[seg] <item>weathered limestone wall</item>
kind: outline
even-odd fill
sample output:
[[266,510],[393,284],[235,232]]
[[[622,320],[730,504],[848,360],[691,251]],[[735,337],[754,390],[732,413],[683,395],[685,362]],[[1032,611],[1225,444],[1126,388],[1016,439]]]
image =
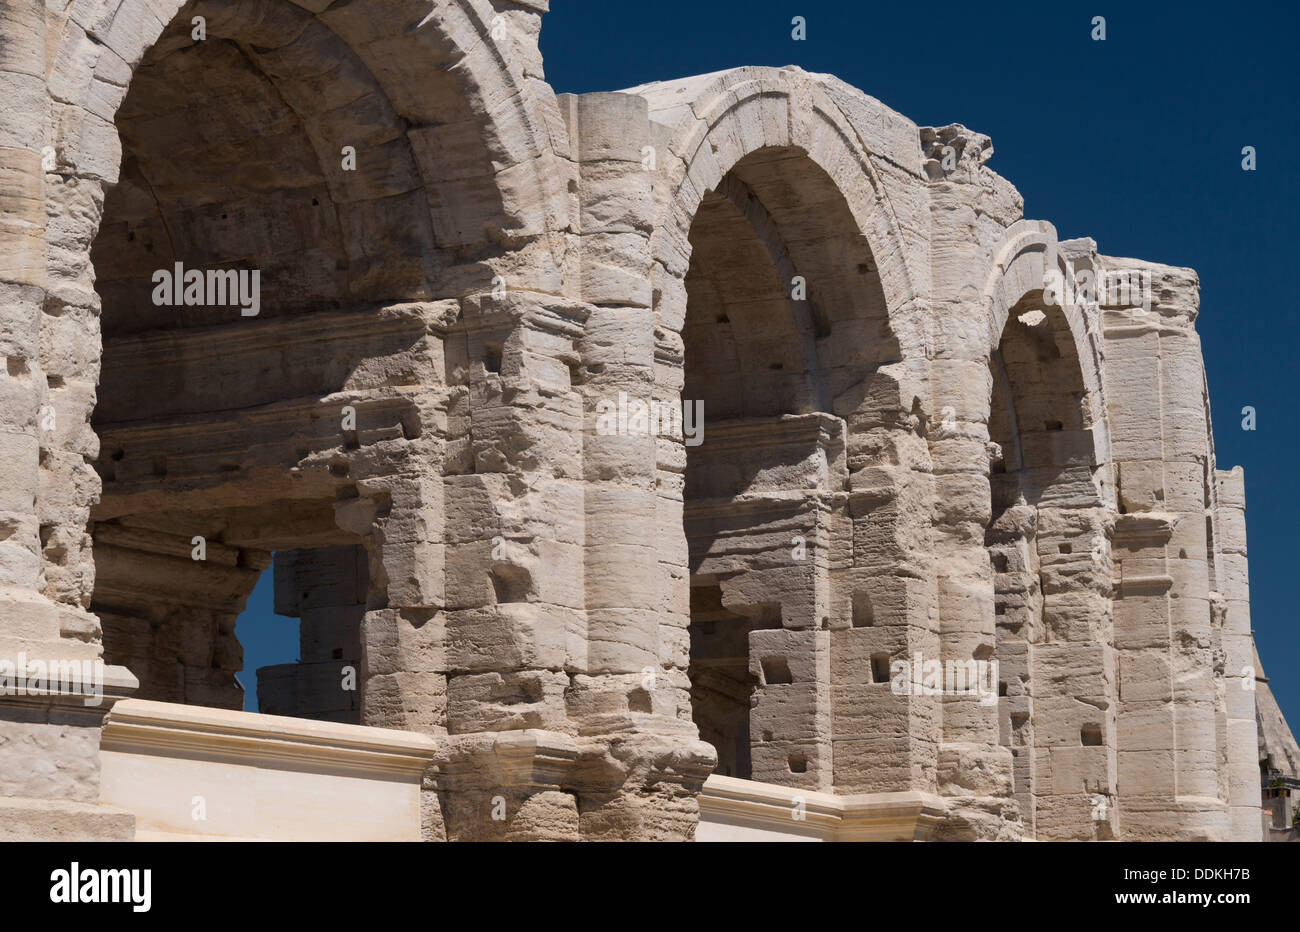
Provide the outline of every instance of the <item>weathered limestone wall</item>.
[[1258,774],[1249,765],[1249,729],[1255,718],[1251,655],[1241,652],[1249,637],[1240,474],[1217,471],[1208,430],[1208,405],[1199,342],[1192,325],[1198,312],[1196,276],[1189,270],[1106,258],[1105,266],[1150,267],[1156,301],[1151,311],[1113,306],[1105,309],[1106,364],[1119,509],[1115,530],[1118,587],[1115,602],[1115,646],[1119,655],[1118,738],[1120,780],[1126,791],[1120,802],[1126,832],[1135,837],[1202,840],[1228,838],[1257,840]]
[[[691,681],[695,683],[714,653],[708,642],[725,638],[733,644],[720,658],[731,662],[734,678],[743,683],[744,733],[732,737],[742,742],[751,767],[732,776],[813,789],[831,789],[834,728],[830,665],[834,656],[829,598],[832,540],[848,518],[842,422],[824,415],[788,416],[779,419],[709,422],[707,442],[688,452],[685,528],[691,550],[692,600],[712,590],[731,617],[691,625]],[[692,694],[697,724],[702,710]]]
[[[139,698],[236,709],[242,656],[233,625],[260,572],[276,561],[278,606],[301,619],[302,665],[265,670],[264,708],[425,734],[437,749],[422,782],[420,834],[429,839],[691,839],[710,771],[790,789],[850,800],[854,813],[895,792],[874,830],[892,837],[1011,839],[1259,838],[1258,804],[1242,475],[1215,467],[1191,271],[1099,256],[1091,240],[1059,241],[1050,223],[1023,219],[1020,194],[987,167],[992,142],[960,125],[922,128],[836,78],[791,68],[742,68],[610,93],[556,96],[545,82],[537,40],[546,3],[478,0],[315,2],[189,0],[0,1],[0,354],[0,653],[106,660]],[[97,802],[101,711],[68,715],[54,699],[0,697],[0,799],[22,827],[58,811],[59,832],[130,838],[131,817]],[[258,307],[156,304],[153,274],[176,267],[259,274]],[[1125,269],[1150,272],[1157,296],[1151,310],[1051,290],[1047,281]],[[991,694],[916,689],[896,665],[989,665]],[[684,403],[704,420],[662,428],[610,413]],[[339,685],[355,664],[357,692]]]
[[[1230,840],[1256,841],[1254,823],[1260,802],[1260,772],[1265,755],[1251,754],[1250,747],[1258,748],[1257,737],[1275,702],[1266,686],[1263,691],[1251,682],[1261,676],[1250,620],[1245,514],[1244,474],[1239,466],[1228,470],[1214,469],[1211,489],[1213,493],[1213,585],[1221,599],[1211,595],[1213,615],[1218,623],[1223,655],[1224,736],[1221,750],[1228,764],[1221,772],[1221,784],[1226,781]],[[1293,754],[1292,774],[1300,779],[1300,753]],[[1289,731],[1279,709],[1272,718]]]

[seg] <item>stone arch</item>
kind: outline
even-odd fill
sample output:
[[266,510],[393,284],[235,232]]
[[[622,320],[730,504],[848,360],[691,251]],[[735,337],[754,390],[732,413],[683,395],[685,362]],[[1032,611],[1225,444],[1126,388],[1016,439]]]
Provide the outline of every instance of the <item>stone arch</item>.
[[[205,15],[212,37],[237,33],[281,53],[279,63],[343,49],[348,60],[334,63],[336,85],[374,95],[373,107],[404,123],[416,167],[428,195],[431,221],[441,247],[468,247],[487,239],[503,246],[565,226],[568,204],[562,172],[551,170],[557,151],[567,150],[557,104],[548,84],[528,76],[529,65],[540,60],[536,45],[540,13],[518,8],[499,15],[487,0],[456,0],[436,5],[405,0],[369,0],[330,8],[331,3],[269,3],[264,0],[242,0],[234,5],[172,0],[102,0],[84,9],[76,7],[62,25],[49,84],[53,99],[49,136],[61,173],[116,182],[121,149],[113,121],[136,68],[179,14]],[[444,198],[450,185],[469,182],[487,202],[477,216],[463,217]]]
[[891,330],[875,262],[832,180],[796,148],[768,146],[743,157],[702,200],[690,231],[691,257],[684,282],[689,302],[681,334],[687,355],[685,392],[689,398],[702,400],[713,418],[828,412],[855,422],[864,420],[862,406],[877,370],[899,362],[899,348]]
[[[848,443],[860,455],[897,464],[902,458],[893,444],[867,434],[908,421],[928,397],[928,355],[932,344],[931,323],[924,311],[929,251],[922,235],[907,232],[928,223],[925,206],[906,193],[920,177],[921,152],[916,126],[864,93],[829,76],[808,74],[797,68],[744,67],[712,75],[648,85],[625,92],[646,98],[651,119],[658,128],[654,150],[659,165],[652,175],[654,211],[649,250],[658,355],[679,358],[687,305],[685,279],[691,264],[690,232],[703,202],[728,188],[738,168],[773,155],[784,158],[841,202],[844,217],[835,219],[845,236],[858,238],[863,255],[868,255],[870,283],[857,282],[856,292],[876,289],[882,297],[879,319],[861,333],[840,331],[845,340],[821,341],[820,348],[833,356],[822,367],[841,370],[842,378],[825,386],[827,410],[846,419],[858,411],[861,423],[850,424]],[[796,326],[816,330],[815,322],[796,320],[802,309],[795,305]],[[863,269],[861,262],[845,259],[848,268]],[[776,218],[778,228],[789,225],[788,219]]]
[[[111,659],[140,652],[122,635],[129,628],[159,628],[162,618],[142,618],[151,594],[141,580],[166,578],[169,561],[187,558],[190,533],[205,537],[210,557],[202,574],[176,572],[170,583],[211,603],[167,656],[190,651],[194,666],[220,674],[152,697],[228,705],[238,701],[228,674],[239,666],[232,622],[271,551],[364,547],[370,552],[360,605],[368,632],[345,658],[362,665],[369,685],[367,722],[413,728],[440,728],[444,692],[436,675],[412,679],[409,670],[429,670],[433,625],[426,625],[444,599],[442,486],[402,464],[442,455],[434,410],[448,393],[463,401],[468,365],[447,379],[441,339],[459,316],[459,298],[485,288],[497,267],[540,269],[540,284],[558,274],[545,265],[510,258],[566,225],[565,173],[550,164],[567,147],[552,91],[533,77],[538,12],[514,8],[497,15],[489,2],[458,0],[433,6],[404,0],[332,4],[138,0],[79,7],[55,26],[59,50],[50,82],[48,139],[53,143],[56,171],[47,175],[47,198],[62,219],[51,227],[45,329],[54,341],[80,333],[94,353],[49,376],[61,416],[93,425],[43,456],[77,494],[44,531],[51,597],[118,620],[104,640]],[[239,312],[214,326],[191,309],[150,307],[148,267],[173,259],[245,269],[275,255],[280,238],[293,258],[271,276],[260,318],[241,321]],[[201,137],[186,158],[167,159],[168,139],[158,128],[192,105],[200,116],[184,127]],[[102,574],[97,588],[86,521],[102,532]],[[320,211],[315,219],[275,214],[289,200]],[[356,145],[358,170],[345,172],[342,144]],[[168,222],[168,212],[187,212],[185,235]],[[190,35],[194,16],[203,16],[206,38]],[[157,263],[144,242],[174,253]],[[235,157],[233,172],[203,160]],[[511,285],[536,286],[518,271]]]
[[[1049,222],[1021,220],[1010,226],[993,255],[993,260],[982,290],[982,299],[988,316],[987,355],[990,359],[998,346],[1014,308],[1021,306],[1027,295],[1042,293],[1047,273],[1053,269],[1067,282],[1073,282],[1077,265],[1092,268],[1096,262],[1086,259],[1077,264],[1064,257],[1059,248],[1055,229]],[[1109,421],[1103,392],[1099,311],[1068,300],[1061,303],[1059,310],[1068,329],[1078,363],[1087,405],[1094,425],[1094,454],[1099,464],[1109,463]]]
[[891,196],[891,183],[875,160],[890,160],[907,172],[920,165],[920,147],[914,126],[867,95],[834,81],[822,82],[798,69],[746,67],[704,77],[648,85],[628,91],[648,99],[651,118],[665,127],[663,144],[656,146],[661,168],[654,176],[655,218],[649,247],[657,291],[656,322],[664,329],[679,332],[685,302],[679,302],[681,284],[690,260],[689,232],[701,203],[742,160],[763,149],[797,151],[832,182],[874,258],[893,330],[906,356],[922,355],[928,343],[918,306],[926,271],[909,251],[898,202]]
[[[654,207],[649,246],[656,345],[659,391],[693,402],[704,397],[705,440],[679,457],[661,445],[657,485],[662,526],[681,519],[686,529],[683,551],[666,559],[670,584],[688,579],[692,716],[719,753],[720,773],[801,787],[856,792],[901,789],[914,751],[907,740],[865,727],[872,710],[888,716],[896,703],[879,669],[861,659],[905,654],[919,614],[929,612],[910,523],[924,520],[899,494],[912,468],[924,472],[927,457],[916,400],[924,396],[929,333],[920,308],[928,268],[905,228],[925,210],[901,195],[921,161],[916,128],[865,95],[795,69],[745,69],[631,90],[648,102],[658,165],[651,175]],[[795,296],[790,284],[796,274],[806,282],[807,300]],[[791,539],[806,544],[807,560],[790,554]]]
[[990,379],[988,420],[991,512],[984,539],[993,573],[999,692],[1000,741],[1013,755],[1013,786],[1031,838],[1113,838],[1113,817],[1096,815],[1096,798],[1114,793],[1114,660],[1111,646],[1111,587],[1110,538],[1113,528],[1113,493],[1099,359],[1095,342],[1097,307],[1044,297],[1046,277],[1053,270],[1072,283],[1077,261],[1063,256],[1049,224],[1023,221],[1011,227],[997,252],[983,292],[992,336],[987,350]]

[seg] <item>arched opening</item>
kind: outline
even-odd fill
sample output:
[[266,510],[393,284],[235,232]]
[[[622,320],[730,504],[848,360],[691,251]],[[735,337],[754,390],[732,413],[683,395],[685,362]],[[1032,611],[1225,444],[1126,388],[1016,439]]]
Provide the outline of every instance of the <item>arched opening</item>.
[[[870,429],[879,417],[867,388],[876,369],[898,359],[877,264],[843,196],[829,176],[802,149],[783,147],[756,150],[740,160],[702,200],[689,229],[683,401],[703,416],[702,442],[687,443],[683,508],[690,573],[690,678],[693,716],[703,738],[717,749],[719,774],[795,786],[829,788],[833,781],[832,751],[836,730],[830,673],[840,638],[880,637],[854,615],[854,598],[835,576],[855,561],[846,539],[849,431]],[[872,684],[870,661],[846,662],[845,683]]]
[[[102,621],[105,662],[126,665],[140,679],[138,697],[238,709],[244,700],[234,675],[243,665],[234,623],[260,575],[275,563],[277,612],[301,619],[301,665],[269,671],[262,711],[346,721],[360,720],[361,626],[365,611],[386,608],[390,590],[375,530],[393,511],[392,492],[374,478],[399,474],[425,432],[420,406],[403,386],[434,385],[443,366],[420,314],[402,303],[428,299],[439,269],[454,261],[435,246],[435,226],[469,250],[490,239],[483,218],[499,211],[499,199],[467,197],[458,217],[441,208],[439,187],[488,165],[486,152],[448,78],[429,83],[415,109],[411,90],[395,95],[378,28],[359,8],[312,14],[298,5],[251,0],[234,6],[195,1],[180,10],[136,68],[115,119],[123,150],[118,183],[109,189],[91,252],[102,309],[103,356],[93,427],[100,440],[101,499],[89,515],[96,575],[91,607]],[[448,178],[429,177],[429,166],[458,139]]]
[[[1061,307],[1044,303],[1041,291],[1027,294],[1011,309],[999,343],[991,358],[992,396],[989,416],[991,517],[985,538],[994,578],[1001,743],[1012,748],[1015,792],[1031,837],[1076,837],[1081,825],[1091,838],[1094,794],[1107,786],[1106,733],[1114,714],[1106,695],[1102,649],[1109,576],[1095,453],[1094,420],[1073,335]],[[1047,772],[1039,755],[1049,758],[1053,769]],[[1045,772],[1057,774],[1055,781],[1038,777]]]

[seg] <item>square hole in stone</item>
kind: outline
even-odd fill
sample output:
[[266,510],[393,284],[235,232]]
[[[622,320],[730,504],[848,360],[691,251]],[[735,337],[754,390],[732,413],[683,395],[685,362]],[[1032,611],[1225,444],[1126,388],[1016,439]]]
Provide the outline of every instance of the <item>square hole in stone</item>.
[[764,657],[761,661],[764,685],[789,684],[794,681],[787,661],[783,656]]

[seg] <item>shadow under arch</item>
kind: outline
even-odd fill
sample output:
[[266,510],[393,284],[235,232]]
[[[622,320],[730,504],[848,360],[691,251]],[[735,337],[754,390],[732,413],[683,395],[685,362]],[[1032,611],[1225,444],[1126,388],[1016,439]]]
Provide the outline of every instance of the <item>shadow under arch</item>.
[[[996,633],[994,655],[999,665],[1000,742],[1012,750],[1014,790],[1031,838],[1110,838],[1109,820],[1077,817],[1093,811],[1094,794],[1114,785],[1110,755],[1114,735],[1113,660],[1107,658],[1111,618],[1110,519],[1103,492],[1104,472],[1098,449],[1100,413],[1092,408],[1076,340],[1065,310],[1036,289],[1009,306],[997,348],[990,354],[991,400],[988,420],[991,516],[984,538],[993,572]],[[1056,771],[1087,775],[1087,779],[1051,779]]]
[[[883,686],[858,661],[862,647],[910,630],[917,556],[906,549],[923,517],[898,498],[899,477],[929,461],[915,408],[927,390],[931,336],[919,282],[928,281],[928,252],[908,230],[924,226],[922,204],[906,193],[908,167],[922,165],[916,125],[841,81],[791,68],[744,68],[626,91],[646,98],[651,119],[664,127],[652,180],[656,208],[650,244],[657,357],[684,360],[685,402],[704,398],[705,440],[684,450],[682,576],[689,576],[692,705],[700,732],[719,750],[719,772],[793,786],[858,792],[907,788],[905,753],[893,735],[862,729],[864,704],[899,705]],[[660,455],[660,479],[670,489],[681,460]],[[663,391],[677,395],[676,374],[663,367],[658,380]],[[851,506],[850,471],[870,476]],[[828,664],[842,667],[836,693]]]
[[833,180],[796,147],[766,147],[744,156],[701,201],[689,235],[691,255],[685,282],[688,300],[683,336],[686,369],[685,398],[703,401],[711,419],[825,412],[853,418],[865,373],[898,362],[899,345],[891,331],[877,264]]
[[687,305],[682,330],[685,404],[702,404],[707,426],[703,444],[686,446],[683,511],[690,577],[690,668],[693,717],[703,738],[716,747],[721,775],[828,790],[834,782],[827,677],[820,664],[830,642],[830,563],[849,554],[833,552],[830,527],[845,514],[849,437],[899,417],[897,398],[865,388],[900,360],[875,259],[840,190],[830,176],[797,146],[764,146],[745,155],[701,199],[688,236],[690,255],[684,281]]
[[[81,164],[85,127],[66,127],[60,146],[70,178],[111,185],[92,246],[80,262],[97,273],[103,345],[95,428],[103,493],[89,517],[98,577],[86,601],[104,623],[105,658],[139,672],[142,697],[236,707],[240,650],[233,637],[234,618],[273,551],[312,552],[365,547],[369,566],[354,616],[399,608],[417,626],[436,605],[441,551],[398,544],[390,527],[430,504],[434,492],[399,481],[408,459],[429,457],[427,410],[410,388],[439,392],[443,370],[428,340],[444,324],[427,318],[430,299],[455,296],[490,273],[489,261],[553,224],[568,203],[542,164],[554,156],[538,108],[555,107],[553,96],[511,69],[512,55],[491,43],[486,4],[368,0],[319,8],[262,0],[227,3],[191,0],[162,24],[136,0],[126,0],[97,19],[122,51],[112,86],[90,107],[121,140],[121,167]],[[158,273],[199,272],[197,301],[159,287]],[[256,302],[214,301],[214,272],[256,292]],[[437,720],[439,709],[414,710],[417,700],[398,700],[395,725]],[[115,24],[132,23],[129,41]],[[339,639],[357,644],[353,629]]]

